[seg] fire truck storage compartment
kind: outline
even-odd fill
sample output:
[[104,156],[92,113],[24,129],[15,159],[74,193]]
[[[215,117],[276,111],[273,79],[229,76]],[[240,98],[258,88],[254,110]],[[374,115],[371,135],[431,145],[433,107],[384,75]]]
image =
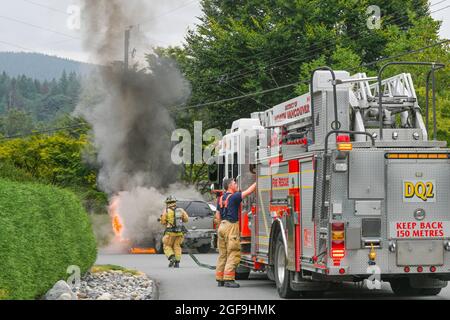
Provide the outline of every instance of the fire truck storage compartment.
[[272,219],[270,215],[270,208],[269,208],[271,189],[271,170],[268,164],[268,161],[263,161],[258,165],[257,192],[257,200],[258,202],[256,211],[255,221],[252,225],[254,232],[256,235],[255,241],[252,241],[252,247],[251,251],[259,255],[268,256],[269,248],[270,228]]
[[[349,189],[349,199],[384,199],[385,193],[385,185],[384,181],[385,177],[384,170],[385,172],[385,160],[384,158],[385,152],[381,151],[369,151],[366,149],[359,150],[355,149],[349,154],[349,181],[348,185]],[[358,211],[358,207],[356,207],[356,214],[365,214]],[[369,214],[374,212],[370,211]]]
[[301,241],[302,247],[302,256],[305,258],[312,258],[315,253],[315,228],[313,218],[313,204],[314,182],[314,171],[313,158],[308,158],[300,161],[300,182],[301,188],[300,192],[301,196],[301,233],[302,237]]

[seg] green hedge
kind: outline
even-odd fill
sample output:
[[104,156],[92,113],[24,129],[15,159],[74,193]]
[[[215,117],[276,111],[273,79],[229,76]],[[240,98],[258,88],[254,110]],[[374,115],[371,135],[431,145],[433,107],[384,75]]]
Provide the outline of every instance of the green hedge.
[[95,240],[89,219],[79,200],[72,192],[55,187],[36,183],[27,182],[23,183],[0,179],[0,299],[34,299],[42,297],[58,280],[62,279],[66,280],[69,276],[66,272],[69,265],[78,265],[84,274],[95,262],[97,253]]

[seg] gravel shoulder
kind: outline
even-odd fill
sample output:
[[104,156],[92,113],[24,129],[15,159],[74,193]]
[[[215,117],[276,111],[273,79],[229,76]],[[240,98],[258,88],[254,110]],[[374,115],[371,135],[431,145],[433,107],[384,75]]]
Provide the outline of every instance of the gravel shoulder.
[[115,265],[97,265],[92,267],[90,271],[81,277],[79,281],[74,281],[71,286],[66,282],[62,280],[59,281],[45,294],[44,299],[49,300],[155,300],[159,298],[159,293],[156,281],[152,280],[147,274],[133,269],[127,269],[123,267]]

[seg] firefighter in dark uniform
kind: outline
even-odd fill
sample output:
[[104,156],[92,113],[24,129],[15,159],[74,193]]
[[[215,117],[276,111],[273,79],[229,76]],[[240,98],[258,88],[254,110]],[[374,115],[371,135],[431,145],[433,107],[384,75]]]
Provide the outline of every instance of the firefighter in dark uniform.
[[182,245],[184,238],[184,233],[187,231],[183,224],[188,222],[189,217],[185,210],[181,208],[177,208],[176,204],[177,200],[173,196],[169,196],[166,200],[166,209],[161,216],[160,221],[166,228],[163,239],[162,238],[164,252],[169,261],[169,267],[179,268],[179,264],[181,259],[182,251],[181,245]]
[[218,241],[219,255],[216,268],[216,278],[219,288],[223,286],[233,288],[240,288],[239,284],[235,282],[235,275],[236,269],[240,262],[240,242],[239,217],[238,217],[240,205],[243,199],[255,191],[256,187],[256,182],[246,190],[242,192],[238,192],[238,187],[235,179],[225,179],[223,184],[226,191],[223,195],[219,197],[217,205],[216,217],[216,221],[220,222],[218,230]]

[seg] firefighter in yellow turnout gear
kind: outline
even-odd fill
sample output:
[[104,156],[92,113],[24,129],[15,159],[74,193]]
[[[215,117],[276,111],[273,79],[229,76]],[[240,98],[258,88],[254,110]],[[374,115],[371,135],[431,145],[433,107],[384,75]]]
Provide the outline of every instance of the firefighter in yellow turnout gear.
[[216,278],[219,287],[240,288],[239,284],[235,282],[235,271],[239,264],[241,259],[240,252],[239,210],[242,200],[256,190],[256,183],[251,186],[246,190],[242,192],[238,192],[238,187],[234,179],[225,179],[223,184],[226,191],[218,200],[216,215],[216,222],[220,221],[218,232],[218,243],[219,255],[216,267]]
[[166,199],[166,209],[160,219],[161,224],[165,226],[166,228],[163,239],[162,238],[164,252],[169,261],[169,267],[179,268],[182,252],[181,246],[183,242],[186,229],[183,224],[188,222],[189,217],[185,210],[181,208],[177,208],[176,203],[177,200],[171,196]]

